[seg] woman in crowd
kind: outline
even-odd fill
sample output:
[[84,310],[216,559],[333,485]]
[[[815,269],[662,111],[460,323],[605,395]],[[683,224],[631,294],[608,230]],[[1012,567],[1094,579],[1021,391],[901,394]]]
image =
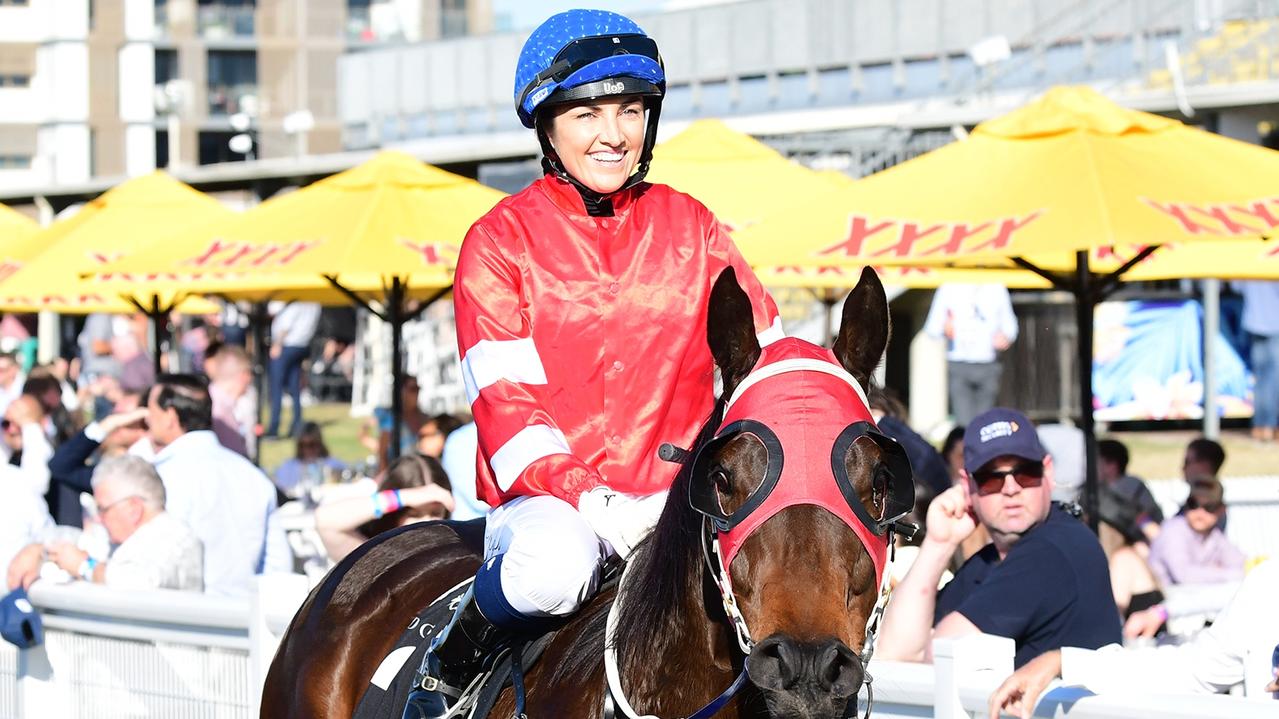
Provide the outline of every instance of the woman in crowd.
[[371,496],[366,494],[323,502],[315,511],[316,529],[331,559],[335,562],[339,561],[370,537],[393,528],[416,522],[447,518],[454,505],[448,478],[436,459],[410,453],[393,462]]
[[463,424],[460,420],[449,414],[442,413],[433,416],[418,430],[417,435],[416,451],[420,454],[440,460],[442,456],[447,436]]
[[325,472],[340,472],[347,468],[344,463],[331,456],[323,438],[320,426],[314,422],[306,422],[296,438],[295,456],[287,460],[275,471],[274,478],[279,490],[289,495],[295,494],[304,479],[311,479],[316,484],[322,483]]
[[[401,391],[402,419],[398,441],[399,455],[406,455],[414,451],[419,439],[419,435],[433,417],[421,409],[419,402],[420,384],[414,376],[405,376]],[[389,449],[393,440],[391,436],[393,424],[390,408],[380,407],[374,410],[374,416],[361,426],[359,437],[361,444],[371,455],[376,456],[380,467],[384,468],[388,466],[389,458]]]
[[1157,581],[1146,560],[1150,550],[1135,521],[1137,508],[1109,488],[1103,488],[1099,496],[1100,521],[1098,536],[1107,557],[1116,605],[1126,621],[1132,614],[1161,603],[1164,598]]

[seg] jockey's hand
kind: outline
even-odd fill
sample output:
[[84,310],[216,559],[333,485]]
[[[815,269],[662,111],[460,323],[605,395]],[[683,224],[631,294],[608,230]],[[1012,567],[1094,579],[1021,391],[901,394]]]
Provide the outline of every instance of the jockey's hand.
[[582,494],[578,504],[578,510],[598,536],[608,542],[622,559],[626,559],[637,544],[652,530],[666,502],[667,492],[638,497],[621,493],[606,487],[601,486]]
[[957,546],[976,530],[977,523],[972,510],[966,479],[936,496],[930,505],[927,513],[925,541],[935,541],[947,545]]

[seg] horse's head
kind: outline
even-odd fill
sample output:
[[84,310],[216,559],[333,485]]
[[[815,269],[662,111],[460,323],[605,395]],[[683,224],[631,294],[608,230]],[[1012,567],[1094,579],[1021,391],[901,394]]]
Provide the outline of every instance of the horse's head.
[[909,465],[897,444],[876,431],[863,392],[890,336],[888,310],[883,288],[874,272],[867,269],[845,303],[841,327],[832,351],[790,337],[760,349],[751,318],[750,304],[730,268],[719,277],[712,292],[708,316],[708,341],[723,380],[724,418],[714,438],[695,456],[688,490],[693,507],[706,516],[716,543],[712,571],[725,567],[732,585],[720,591],[736,602],[754,644],[746,661],[751,681],[766,693],[770,711],[779,716],[838,717],[865,680],[862,656],[865,630],[879,593],[893,522],[909,509],[913,495]]

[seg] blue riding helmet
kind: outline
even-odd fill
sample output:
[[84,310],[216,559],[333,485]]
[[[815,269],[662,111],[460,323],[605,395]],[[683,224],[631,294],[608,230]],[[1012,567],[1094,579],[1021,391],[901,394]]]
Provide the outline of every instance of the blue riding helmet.
[[612,95],[643,95],[656,98],[659,104],[665,90],[665,74],[656,43],[633,21],[616,13],[600,10],[572,10],[552,16],[532,32],[521,51],[515,77],[514,96],[518,116],[525,127],[534,128],[536,111],[540,106]]

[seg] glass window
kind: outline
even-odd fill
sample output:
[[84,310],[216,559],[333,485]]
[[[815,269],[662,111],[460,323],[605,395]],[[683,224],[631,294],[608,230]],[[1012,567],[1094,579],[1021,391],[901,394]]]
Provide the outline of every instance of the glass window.
[[207,38],[242,37],[252,37],[255,33],[255,16],[256,0],[198,0],[198,30],[200,35]]
[[246,156],[232,151],[229,146],[230,138],[239,133],[231,131],[201,131],[198,136],[198,163],[202,165],[246,160]]
[[179,78],[178,65],[178,55],[176,50],[172,49],[157,49],[155,52],[155,85],[162,85],[170,80]]
[[209,113],[215,115],[228,115],[240,112],[243,98],[248,95],[257,96],[257,57],[255,51],[210,50],[208,54],[207,74]]

